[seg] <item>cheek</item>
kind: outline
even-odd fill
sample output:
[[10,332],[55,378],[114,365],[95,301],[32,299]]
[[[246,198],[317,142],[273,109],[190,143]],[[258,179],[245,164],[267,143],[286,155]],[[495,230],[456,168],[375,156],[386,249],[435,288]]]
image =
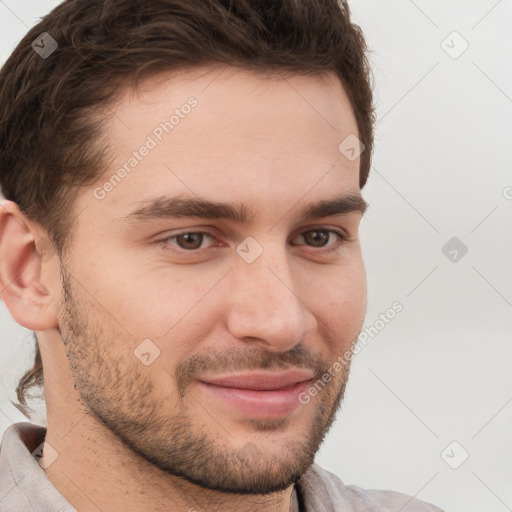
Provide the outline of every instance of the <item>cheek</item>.
[[210,336],[215,324],[225,307],[219,298],[220,288],[215,290],[215,284],[219,279],[217,275],[209,277],[205,274],[189,279],[183,277],[183,271],[179,277],[175,275],[152,280],[156,272],[140,276],[140,284],[135,284],[131,301],[125,301],[123,315],[130,323],[132,333],[141,339],[149,338],[159,347],[161,354],[160,360],[168,370],[172,370],[179,362],[188,357]]
[[358,336],[362,328],[366,311],[366,280],[363,265],[355,265],[337,274],[317,288],[319,293],[315,294],[311,304],[312,309],[322,321],[319,325],[319,329],[325,328],[325,339],[329,340],[333,352],[337,352],[347,350]]
[[344,317],[346,318],[353,318],[355,323],[356,323],[364,316],[366,307],[366,281],[364,271],[356,267],[353,271],[347,274],[339,286],[338,304]]
[[98,300],[115,319],[121,325],[136,339],[142,340],[148,338],[154,341],[176,336],[176,334],[190,327],[191,320],[198,320],[197,306],[203,302],[218,277],[213,275],[210,280],[207,276],[189,275],[182,269],[171,270],[168,264],[161,266],[154,265],[150,268],[132,265],[129,269],[119,265],[103,263],[103,268],[112,269],[101,274],[89,274],[88,279],[92,289],[96,289]]

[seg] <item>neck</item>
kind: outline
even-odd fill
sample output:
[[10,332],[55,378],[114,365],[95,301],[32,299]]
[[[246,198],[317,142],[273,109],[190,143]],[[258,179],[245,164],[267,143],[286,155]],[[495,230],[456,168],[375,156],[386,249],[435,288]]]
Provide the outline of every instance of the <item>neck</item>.
[[114,504],[116,510],[132,511],[149,510],[156,512],[166,512],[170,509],[197,512],[216,510],[244,512],[270,511],[275,512],[290,512],[293,485],[282,491],[266,495],[244,495],[227,493],[205,489],[176,476],[165,473],[121,443],[114,435],[94,422],[88,414],[77,421],[78,416],[67,414],[65,419],[52,423],[49,415],[45,441],[57,451],[59,457],[44,470],[50,481],[71,505],[81,512],[111,511]]

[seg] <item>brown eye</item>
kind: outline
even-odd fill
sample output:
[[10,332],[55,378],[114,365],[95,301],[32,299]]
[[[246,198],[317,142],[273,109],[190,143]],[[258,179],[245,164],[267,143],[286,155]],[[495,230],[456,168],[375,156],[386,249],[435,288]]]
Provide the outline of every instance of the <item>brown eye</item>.
[[[200,249],[206,237],[212,238],[210,234],[205,232],[186,232],[180,234],[174,235],[166,238],[161,241],[165,244],[175,246],[185,251],[192,251]],[[175,244],[170,242],[175,240]]]
[[[347,236],[343,233],[332,229],[313,229],[304,232],[300,235],[308,246],[315,248],[326,248],[327,251],[339,249],[342,244],[348,240]],[[333,242],[329,243],[332,234],[335,237]]]
[[197,249],[201,246],[203,239],[203,235],[199,233],[185,233],[187,234],[177,235],[176,239],[180,248],[187,249],[193,249],[191,250]]
[[315,247],[321,247],[325,246],[329,239],[331,232],[326,230],[312,230],[305,233],[304,238],[307,243]]

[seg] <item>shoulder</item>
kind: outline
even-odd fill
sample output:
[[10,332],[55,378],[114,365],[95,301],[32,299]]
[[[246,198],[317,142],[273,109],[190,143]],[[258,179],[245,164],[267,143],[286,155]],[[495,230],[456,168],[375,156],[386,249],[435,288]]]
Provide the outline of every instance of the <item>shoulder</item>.
[[317,509],[314,507],[322,506],[324,510],[340,510],[341,508],[355,512],[386,512],[392,510],[403,510],[409,512],[444,512],[440,508],[400,492],[385,490],[365,489],[352,485],[345,485],[339,477],[314,463],[298,482],[299,487],[306,505],[306,511]]

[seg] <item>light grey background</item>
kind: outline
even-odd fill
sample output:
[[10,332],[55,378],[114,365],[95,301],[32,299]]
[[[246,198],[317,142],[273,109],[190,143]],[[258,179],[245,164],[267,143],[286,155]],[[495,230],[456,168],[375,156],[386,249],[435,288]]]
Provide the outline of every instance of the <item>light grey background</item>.
[[[356,358],[342,410],[316,460],[347,482],[369,488],[390,488],[410,494],[454,512],[504,512],[512,509],[512,378],[511,374],[512,246],[511,238],[512,184],[510,145],[512,122],[512,38],[512,0],[454,1],[364,0],[350,2],[355,20],[361,25],[372,51],[378,113],[374,166],[363,194],[371,207],[362,224],[361,233],[368,280],[368,309],[365,327],[376,328]],[[0,301],[0,434],[14,421],[27,421],[6,399],[13,398],[17,380],[30,365],[33,346],[30,332],[16,325]],[[4,61],[27,30],[58,1],[0,0],[0,62]],[[383,327],[376,321],[397,300],[404,310]],[[464,256],[458,247],[441,250],[454,236],[469,249]],[[45,424],[44,404],[40,405],[39,423]],[[449,467],[458,465],[467,452],[469,458],[456,469]]]

